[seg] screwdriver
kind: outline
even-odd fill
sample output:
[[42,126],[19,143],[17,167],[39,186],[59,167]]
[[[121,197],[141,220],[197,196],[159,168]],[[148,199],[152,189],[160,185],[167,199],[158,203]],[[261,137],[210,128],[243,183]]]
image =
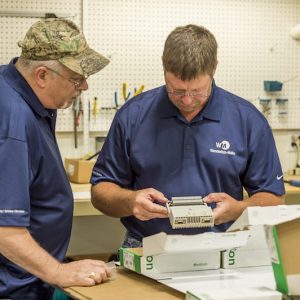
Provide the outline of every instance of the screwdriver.
[[300,180],[284,180],[285,183],[288,183],[292,186],[300,187]]

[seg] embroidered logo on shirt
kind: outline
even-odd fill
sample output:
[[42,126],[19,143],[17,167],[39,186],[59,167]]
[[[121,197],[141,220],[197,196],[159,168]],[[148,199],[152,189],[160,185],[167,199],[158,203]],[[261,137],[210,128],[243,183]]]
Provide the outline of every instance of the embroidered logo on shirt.
[[210,149],[210,152],[215,153],[229,155],[235,155],[235,152],[230,150],[229,150],[231,145],[230,145],[229,141],[224,140],[220,142],[216,142],[216,149]]
[[279,179],[283,178],[283,175],[279,176],[277,174],[277,180],[281,180]]
[[0,212],[0,214],[24,214],[25,212],[25,210],[17,209],[1,209]]

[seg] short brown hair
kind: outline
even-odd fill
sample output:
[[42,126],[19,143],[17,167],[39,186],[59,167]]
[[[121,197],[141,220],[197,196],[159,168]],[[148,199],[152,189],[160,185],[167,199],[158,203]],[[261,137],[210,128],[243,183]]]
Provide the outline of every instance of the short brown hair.
[[204,75],[206,74],[213,76],[217,63],[217,42],[213,34],[204,27],[191,24],[184,26],[175,28],[169,35],[166,40],[162,58],[164,70],[166,72],[170,72],[184,81],[194,79],[200,75]]

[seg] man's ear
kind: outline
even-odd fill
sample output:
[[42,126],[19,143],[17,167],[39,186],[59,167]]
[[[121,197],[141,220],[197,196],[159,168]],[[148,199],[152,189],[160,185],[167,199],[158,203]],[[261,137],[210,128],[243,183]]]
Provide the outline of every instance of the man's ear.
[[40,66],[35,69],[34,78],[37,85],[41,88],[45,88],[47,81],[48,79],[49,81],[49,73],[47,69],[43,66]]

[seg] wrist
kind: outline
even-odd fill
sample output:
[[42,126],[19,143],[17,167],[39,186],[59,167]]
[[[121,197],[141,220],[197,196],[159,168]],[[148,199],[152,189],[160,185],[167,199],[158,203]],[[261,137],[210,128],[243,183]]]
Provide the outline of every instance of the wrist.
[[127,190],[128,194],[126,195],[127,203],[128,214],[131,215],[133,215],[134,207],[134,205],[136,197],[137,191]]
[[59,284],[61,280],[60,280],[62,272],[63,264],[58,261],[57,262],[54,258],[53,264],[52,262],[51,266],[45,268],[46,270],[45,274],[45,278],[41,278],[45,281],[51,284],[59,286],[61,285]]

